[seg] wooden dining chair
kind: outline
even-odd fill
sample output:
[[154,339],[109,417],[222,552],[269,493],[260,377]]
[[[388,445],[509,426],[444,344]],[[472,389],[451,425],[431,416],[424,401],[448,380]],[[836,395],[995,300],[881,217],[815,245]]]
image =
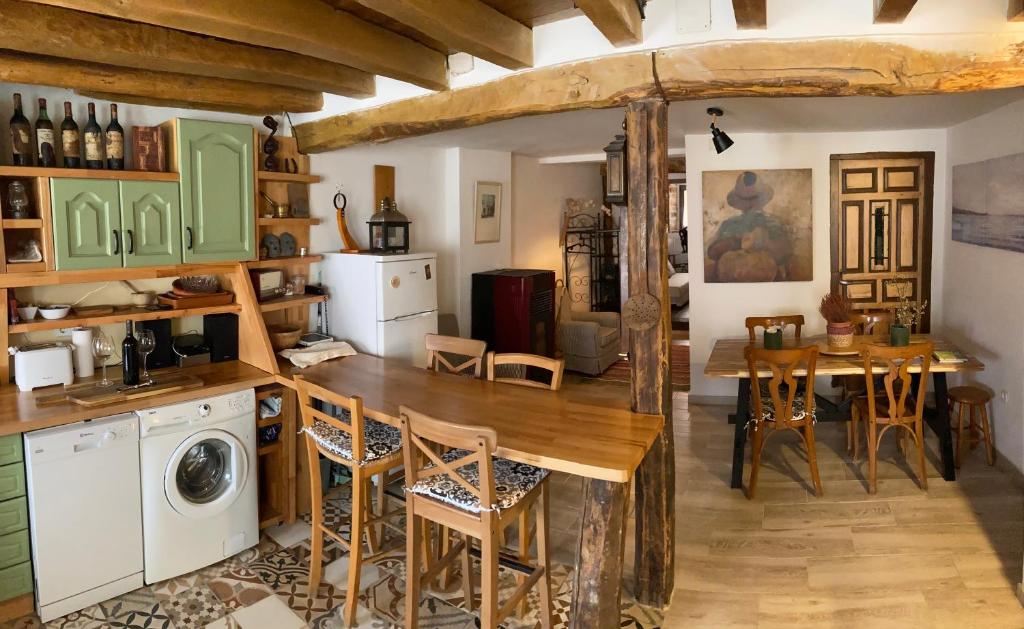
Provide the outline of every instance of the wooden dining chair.
[[770,327],[780,327],[784,332],[786,327],[794,326],[795,338],[798,343],[801,338],[801,331],[804,324],[805,320],[803,315],[777,315],[775,316],[754,316],[745,318],[745,325],[748,331],[749,339],[751,343],[756,342],[757,328],[766,329]]
[[[920,469],[919,483],[923,489],[927,489],[927,470],[923,426],[924,404],[931,357],[934,347],[930,341],[902,347],[873,344],[867,345],[861,350],[866,388],[865,395],[853,400],[851,426],[853,441],[854,458],[859,456],[860,420],[865,420],[868,443],[869,471],[869,493],[874,494],[877,490],[877,453],[883,437],[891,428],[905,429],[917,447]],[[875,364],[882,364],[887,369],[877,383],[873,373]],[[916,363],[920,364],[920,373],[915,391],[914,378],[909,370]]]
[[[363,553],[363,538],[365,534],[370,553],[379,551],[375,524],[382,523],[392,527],[398,534],[405,534],[401,528],[387,523],[388,519],[400,517],[403,513],[401,507],[388,513],[386,500],[380,501],[374,514],[370,487],[372,477],[402,464],[402,441],[400,429],[364,417],[362,398],[355,396],[349,398],[337,394],[296,375],[295,379],[308,455],[312,504],[312,530],[308,595],[315,599],[321,577],[324,536],[329,537],[349,552],[347,592],[354,593],[360,592],[359,584]],[[323,522],[323,496],[318,455],[350,468],[352,497],[350,534],[347,540]],[[346,624],[353,627],[357,610],[358,596],[347,596],[343,613]],[[339,408],[337,418],[314,407],[315,400]]]
[[[888,333],[893,320],[892,311],[857,311],[850,314],[850,321],[854,324],[855,334],[860,336],[883,335]],[[860,374],[854,375],[833,376],[832,385],[840,389],[840,396],[842,400],[847,400],[864,394],[866,390],[864,376]],[[853,455],[853,440],[852,417],[847,424],[847,451]]]
[[[495,629],[526,597],[535,584],[539,584],[541,628],[552,628],[553,614],[548,545],[548,470],[495,457],[496,434],[492,429],[448,422],[428,416],[403,406],[400,411],[402,437],[406,445],[404,450],[407,544],[405,628],[416,629],[421,587],[461,555],[464,597],[468,611],[473,611],[474,599],[470,554],[476,554],[473,540],[479,540],[479,555],[482,571],[480,621],[481,629]],[[531,565],[499,554],[499,531],[516,520],[522,511],[530,508],[536,503],[538,560]],[[462,535],[440,560],[425,568],[421,564],[423,526],[425,521],[442,524]],[[498,600],[498,576],[499,560],[508,567],[527,576],[504,603]],[[438,456],[435,446],[449,448],[445,454]]]
[[[501,353],[489,352],[487,356],[487,379],[492,381],[546,389],[556,390],[560,388],[564,370],[564,360],[523,353]],[[548,371],[550,376],[547,382],[534,379],[534,375],[537,370]]]
[[[749,499],[754,499],[763,447],[768,437],[777,432],[790,429],[800,435],[805,447],[812,480],[817,497],[823,494],[817,462],[814,429],[815,414],[814,379],[818,349],[814,346],[793,349],[771,350],[751,346],[745,347],[745,355],[752,380],[750,414],[748,429],[751,433],[752,451],[751,475],[747,494]],[[793,372],[804,366],[807,376],[798,378]],[[771,377],[761,377],[760,372],[766,369],[770,371]]]
[[[425,334],[425,341],[427,356],[427,368],[435,371],[459,374],[465,374],[472,373],[473,377],[481,378],[486,349],[486,345],[484,341],[447,336],[436,334]],[[460,362],[453,360],[456,356],[464,360]]]

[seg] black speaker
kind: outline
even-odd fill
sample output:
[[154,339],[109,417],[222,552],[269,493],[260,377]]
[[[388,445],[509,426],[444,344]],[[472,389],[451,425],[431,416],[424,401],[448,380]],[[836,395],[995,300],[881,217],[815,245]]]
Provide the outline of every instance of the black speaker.
[[153,331],[155,339],[155,348],[146,360],[149,370],[177,365],[172,347],[171,319],[161,319],[159,320],[142,321],[135,323],[140,329]]
[[207,345],[210,349],[210,362],[217,362],[237,360],[239,343],[238,334],[238,316],[230,313],[203,315],[204,336]]

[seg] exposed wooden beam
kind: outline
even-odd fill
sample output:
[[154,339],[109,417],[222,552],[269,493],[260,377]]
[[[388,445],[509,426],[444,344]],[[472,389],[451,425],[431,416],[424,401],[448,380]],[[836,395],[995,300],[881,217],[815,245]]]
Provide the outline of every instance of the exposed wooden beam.
[[766,6],[767,0],[732,0],[737,27],[740,29],[767,29],[767,15]]
[[1008,9],[1008,19],[1011,21],[1024,21],[1024,0],[1009,0]]
[[0,40],[3,48],[32,54],[51,50],[64,58],[150,70],[164,71],[274,84],[305,90],[320,91],[352,97],[366,97],[375,94],[374,75],[350,67],[311,57],[279,50],[242,45],[165,28],[113,19],[67,9],[11,0],[0,0]]
[[902,23],[916,4],[918,0],[873,0],[875,4],[875,23]]
[[576,0],[576,5],[614,46],[622,46],[641,43],[643,38],[642,20],[637,0]]
[[4,51],[0,51],[0,82],[46,85],[68,88],[84,93],[112,95],[124,95],[125,102],[181,106],[200,109],[211,109],[253,114],[265,114],[283,111],[298,112],[313,112],[322,109],[322,93],[258,83],[143,70],[82,62]]
[[58,6],[255,45],[286,50],[339,63],[432,89],[444,89],[448,86],[445,56],[437,51],[329,6],[319,0],[293,0],[286,2],[275,0],[118,0],[26,0],[32,2]]
[[451,49],[466,52],[508,69],[521,69],[533,66],[533,43],[532,30],[478,0],[445,0],[442,11],[435,0],[357,0],[360,4],[383,14],[445,44]]
[[[802,41],[758,41],[703,44],[616,55],[520,72],[492,82],[401,101],[299,125],[295,128],[300,147],[307,152],[320,152],[368,142],[382,142],[524,116],[582,109],[620,107],[635,99],[665,96],[669,101],[744,96],[894,96],[968,92],[1024,86],[1024,48],[1012,33],[1003,37],[988,35],[920,37],[919,47],[863,38]],[[652,59],[657,65],[661,91],[654,80]]]

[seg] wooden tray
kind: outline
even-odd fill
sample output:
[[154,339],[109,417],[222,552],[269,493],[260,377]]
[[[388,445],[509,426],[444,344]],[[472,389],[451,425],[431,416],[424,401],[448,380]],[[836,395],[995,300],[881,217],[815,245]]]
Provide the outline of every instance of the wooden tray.
[[821,341],[817,343],[819,354],[837,356],[854,356],[859,355],[861,349],[859,344],[855,342],[854,345],[847,347],[838,347],[830,346],[826,341]]
[[226,305],[232,303],[233,299],[233,293],[224,291],[216,293],[212,293],[194,296],[185,296],[168,293],[158,295],[157,299],[160,304],[169,305],[176,309],[181,309],[200,308],[213,306]]
[[154,384],[142,388],[123,391],[118,391],[119,383],[111,387],[100,387],[94,382],[66,387],[63,398],[57,395],[38,401],[41,405],[57,403],[66,400],[82,406],[91,407],[107,405],[130,400],[144,398],[176,391],[202,387],[204,383],[199,377],[185,373],[175,374],[161,374],[154,379]]

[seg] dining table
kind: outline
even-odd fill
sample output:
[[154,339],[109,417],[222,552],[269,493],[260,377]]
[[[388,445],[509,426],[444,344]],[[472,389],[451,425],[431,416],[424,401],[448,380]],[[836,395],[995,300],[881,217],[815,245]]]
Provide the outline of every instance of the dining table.
[[496,431],[496,456],[584,478],[580,538],[577,546],[572,607],[570,611],[572,626],[601,629],[619,626],[623,548],[627,516],[625,503],[613,509],[601,504],[602,496],[628,494],[628,483],[664,426],[663,416],[631,412],[628,396],[612,396],[587,387],[566,387],[555,391],[421,369],[399,361],[359,354],[322,363],[302,370],[301,377],[341,395],[362,397],[365,416],[398,427],[401,405],[450,422],[487,427]]
[[[934,344],[934,351],[951,351],[958,357],[958,362],[939,362],[933,357],[930,363],[929,374],[933,382],[934,405],[925,408],[925,421],[938,438],[942,477],[950,482],[956,479],[949,409],[947,375],[951,373],[976,372],[984,369],[984,364],[974,356],[962,351],[952,343],[935,334],[913,334],[910,340],[910,344],[928,342]],[[729,416],[729,422],[735,424],[731,476],[731,488],[742,489],[742,481],[751,389],[751,375],[743,350],[751,344],[749,337],[720,339],[716,340],[704,370],[706,377],[733,379],[737,381],[736,413]],[[850,348],[830,348],[825,335],[801,338],[789,337],[783,340],[783,349],[816,345],[819,349],[815,371],[816,376],[836,376],[863,375],[865,371],[864,361],[860,354],[861,348],[868,344],[888,345],[887,336],[857,336]],[[843,422],[849,420],[851,400],[833,401],[817,393],[815,397],[815,422]],[[872,364],[872,374],[879,375],[886,373],[886,367],[880,363]],[[922,367],[919,361],[909,367],[910,373],[920,378]],[[771,371],[767,368],[758,371],[758,378],[771,378]],[[797,376],[807,376],[806,368],[796,368],[793,373]]]

